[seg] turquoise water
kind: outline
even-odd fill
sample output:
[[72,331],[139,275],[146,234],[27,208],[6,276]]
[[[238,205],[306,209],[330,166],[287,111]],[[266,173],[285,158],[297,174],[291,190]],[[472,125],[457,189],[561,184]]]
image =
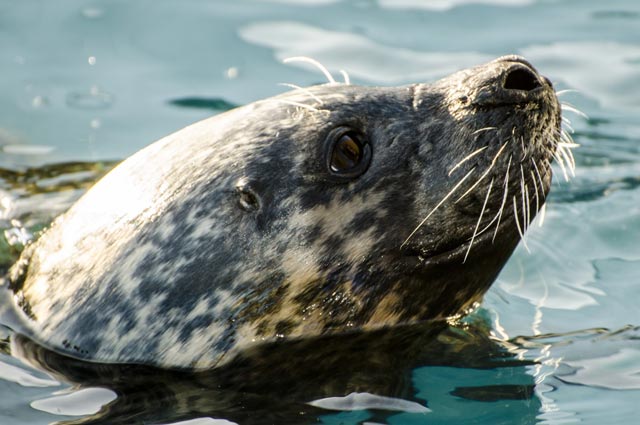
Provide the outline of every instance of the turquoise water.
[[[423,344],[431,349],[387,361],[385,367],[354,369],[352,357],[332,369],[335,380],[272,384],[273,397],[254,399],[215,392],[203,377],[181,377],[125,388],[106,377],[72,385],[58,375],[49,376],[11,356],[5,342],[0,346],[0,424],[42,424],[91,418],[92,423],[168,423],[202,424],[234,422],[273,423],[506,424],[637,423],[640,376],[640,59],[640,3],[634,0],[421,0],[135,1],[71,1],[61,2],[0,0],[0,221],[5,237],[0,243],[1,263],[7,267],[27,239],[61,212],[115,161],[183,126],[226,109],[285,91],[282,82],[307,85],[323,82],[323,75],[302,64],[283,65],[282,58],[299,55],[314,57],[335,73],[345,68],[356,84],[390,85],[433,80],[459,69],[510,53],[523,54],[561,89],[575,89],[562,97],[588,116],[566,112],[575,131],[577,174],[567,183],[557,168],[543,226],[532,226],[526,238],[527,248],[520,246],[466,328],[452,329]],[[334,382],[341,376],[358,377],[362,392],[394,397],[395,404],[384,398],[360,400],[347,411],[337,412],[335,402],[312,408],[300,402],[318,400],[321,386],[323,397],[348,395]],[[171,387],[172,397],[157,396],[156,387],[169,387],[167,381],[181,383]],[[357,361],[364,363],[386,351],[372,348]],[[289,398],[304,415],[291,420]],[[118,371],[133,383],[140,371]],[[185,409],[183,401],[197,399],[199,408]],[[0,335],[7,342],[11,334],[4,329]]]

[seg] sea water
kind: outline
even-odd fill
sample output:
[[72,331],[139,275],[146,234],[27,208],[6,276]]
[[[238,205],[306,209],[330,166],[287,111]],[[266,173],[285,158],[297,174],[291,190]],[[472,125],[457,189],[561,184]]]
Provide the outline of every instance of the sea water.
[[[640,76],[640,3],[634,0],[409,0],[116,1],[110,2],[71,0],[64,2],[0,0],[0,226],[0,259],[5,271],[26,243],[118,161],[160,137],[207,116],[287,90],[278,83],[308,85],[325,82],[323,74],[302,63],[283,64],[282,59],[303,54],[321,62],[338,77],[340,69],[348,71],[354,84],[391,85],[433,81],[454,71],[507,54],[523,54],[564,93],[560,99],[583,113],[566,110],[575,142],[576,173],[566,177],[557,166],[543,224],[537,219],[466,328],[449,329],[430,353],[430,358],[410,370],[401,396],[386,398],[372,390],[352,394],[337,393],[316,402],[313,412],[288,423],[491,424],[635,424],[638,420],[640,389]],[[116,391],[103,379],[101,385],[75,384],[27,365],[10,354],[11,331],[0,330],[0,424],[46,424],[58,421],[114,424],[118,415],[100,419],[104,413],[131,394]],[[234,414],[218,408],[216,416],[197,409],[161,413],[166,400],[152,404],[153,386],[135,389],[117,423],[231,424]],[[286,391],[257,408],[245,423],[276,423]],[[189,395],[211,405],[223,395],[197,391]],[[244,394],[238,405],[246,410],[254,406]],[[352,370],[345,366],[334,370],[336,377]],[[161,412],[145,419],[145,409]],[[396,368],[370,374],[393,374]]]

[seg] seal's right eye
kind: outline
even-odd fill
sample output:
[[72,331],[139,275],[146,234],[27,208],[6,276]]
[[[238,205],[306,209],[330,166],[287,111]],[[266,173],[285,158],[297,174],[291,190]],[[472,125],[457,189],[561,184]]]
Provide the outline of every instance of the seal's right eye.
[[330,147],[327,158],[327,165],[332,175],[349,178],[354,178],[362,174],[368,167],[371,157],[371,148],[364,135],[358,133],[353,131],[340,131],[336,136]]

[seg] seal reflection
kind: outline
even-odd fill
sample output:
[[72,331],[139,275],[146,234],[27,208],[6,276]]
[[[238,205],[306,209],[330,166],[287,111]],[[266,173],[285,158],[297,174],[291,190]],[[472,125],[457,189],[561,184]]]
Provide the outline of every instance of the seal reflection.
[[[508,423],[516,417],[520,423],[534,423],[541,403],[534,394],[534,378],[526,372],[532,362],[519,359],[489,337],[489,324],[477,313],[464,324],[450,325],[443,321],[372,331],[262,344],[239,354],[224,366],[204,372],[169,370],[137,365],[113,365],[85,362],[52,352],[22,336],[14,335],[12,343],[13,354],[47,371],[60,380],[74,384],[76,388],[100,387],[112,390],[119,396],[95,414],[78,419],[60,422],[65,425],[94,424],[166,424],[204,417],[228,420],[240,424],[258,425],[275,424],[339,423],[465,423],[474,418],[464,417],[466,411],[496,423]],[[366,410],[356,404],[355,411],[341,412],[326,410],[332,407],[317,401],[333,397],[343,397],[352,393],[394,398],[400,407],[373,406]],[[468,403],[475,403],[476,409],[468,409]],[[425,406],[421,412],[415,406]]]

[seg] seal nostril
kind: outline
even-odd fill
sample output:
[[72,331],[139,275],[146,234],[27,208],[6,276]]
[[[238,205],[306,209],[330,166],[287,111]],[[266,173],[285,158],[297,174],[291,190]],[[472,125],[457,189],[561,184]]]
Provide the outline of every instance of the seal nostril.
[[518,68],[509,72],[505,80],[503,87],[506,89],[514,90],[531,91],[542,86],[537,76],[531,71],[522,68]]

